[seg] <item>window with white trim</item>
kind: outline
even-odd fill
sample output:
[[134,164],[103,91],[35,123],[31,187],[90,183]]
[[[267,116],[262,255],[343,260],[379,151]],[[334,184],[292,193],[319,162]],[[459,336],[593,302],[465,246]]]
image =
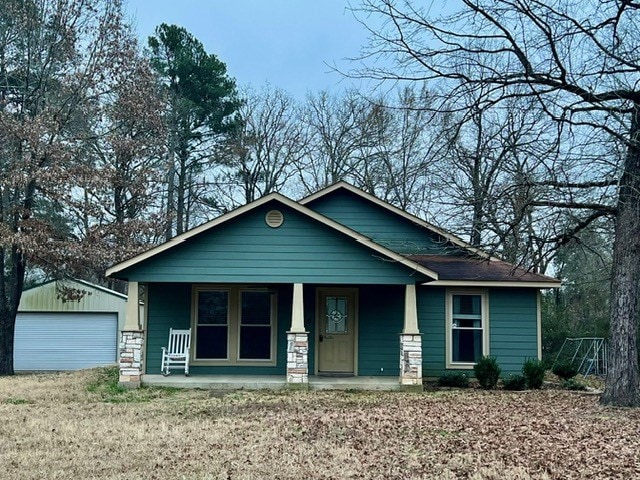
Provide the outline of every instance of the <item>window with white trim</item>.
[[485,291],[449,291],[447,297],[447,326],[448,330],[447,341],[447,365],[452,367],[473,365],[484,355],[488,355],[487,295]]
[[195,343],[194,360],[198,362],[216,364],[270,363],[275,361],[276,324],[276,293],[263,288],[237,287],[209,287],[201,286],[194,289],[194,311]]

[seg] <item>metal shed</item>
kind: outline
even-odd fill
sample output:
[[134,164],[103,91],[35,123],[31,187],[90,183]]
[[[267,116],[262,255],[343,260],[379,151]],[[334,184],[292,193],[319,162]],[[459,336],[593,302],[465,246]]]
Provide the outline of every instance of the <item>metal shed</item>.
[[[124,324],[127,296],[104,287],[80,280],[66,279],[48,282],[24,291],[20,303],[16,320],[14,351],[14,367],[16,371],[50,371],[73,370],[117,363],[118,333]],[[75,298],[64,293],[75,292],[82,293]]]

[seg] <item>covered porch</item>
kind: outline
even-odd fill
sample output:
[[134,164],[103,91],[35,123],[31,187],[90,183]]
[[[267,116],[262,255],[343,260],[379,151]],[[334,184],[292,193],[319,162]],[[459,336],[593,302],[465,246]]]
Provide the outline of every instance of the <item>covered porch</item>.
[[[324,285],[296,283],[263,286],[169,284],[147,285],[147,318],[139,318],[138,309],[129,308],[120,346],[120,383],[125,386],[158,385],[192,388],[235,389],[277,389],[282,387],[321,389],[377,389],[422,388],[422,342],[417,320],[416,285]],[[236,293],[229,297],[230,314],[237,316],[223,331],[238,330],[236,335],[229,334],[226,344],[230,346],[223,359],[209,360],[203,357],[203,331],[211,331],[211,326],[198,324],[199,292],[219,292],[225,289]],[[269,327],[272,335],[271,348],[265,341],[264,360],[245,360],[242,347],[243,323],[242,292],[264,292],[272,295],[273,319]],[[159,355],[160,347],[166,344],[169,328],[192,328],[191,366],[189,378],[178,372],[166,377],[160,375]],[[136,282],[129,282],[129,306],[137,305],[140,287]]]

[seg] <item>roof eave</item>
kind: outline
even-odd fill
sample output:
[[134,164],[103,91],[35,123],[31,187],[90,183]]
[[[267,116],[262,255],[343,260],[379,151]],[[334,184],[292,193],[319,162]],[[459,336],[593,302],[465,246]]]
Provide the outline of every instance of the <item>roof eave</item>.
[[505,287],[528,288],[551,289],[560,288],[562,285],[561,281],[506,281],[484,280],[436,280],[431,282],[424,282],[420,285],[429,286],[464,287]]

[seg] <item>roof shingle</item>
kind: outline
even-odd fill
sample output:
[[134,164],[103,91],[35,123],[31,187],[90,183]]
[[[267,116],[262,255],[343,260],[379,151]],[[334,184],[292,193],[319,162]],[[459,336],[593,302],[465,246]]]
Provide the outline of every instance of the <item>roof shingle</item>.
[[475,257],[440,255],[408,255],[407,258],[438,273],[439,280],[468,281],[525,282],[559,283],[559,280],[548,276],[528,271],[522,268],[500,260],[488,260]]

